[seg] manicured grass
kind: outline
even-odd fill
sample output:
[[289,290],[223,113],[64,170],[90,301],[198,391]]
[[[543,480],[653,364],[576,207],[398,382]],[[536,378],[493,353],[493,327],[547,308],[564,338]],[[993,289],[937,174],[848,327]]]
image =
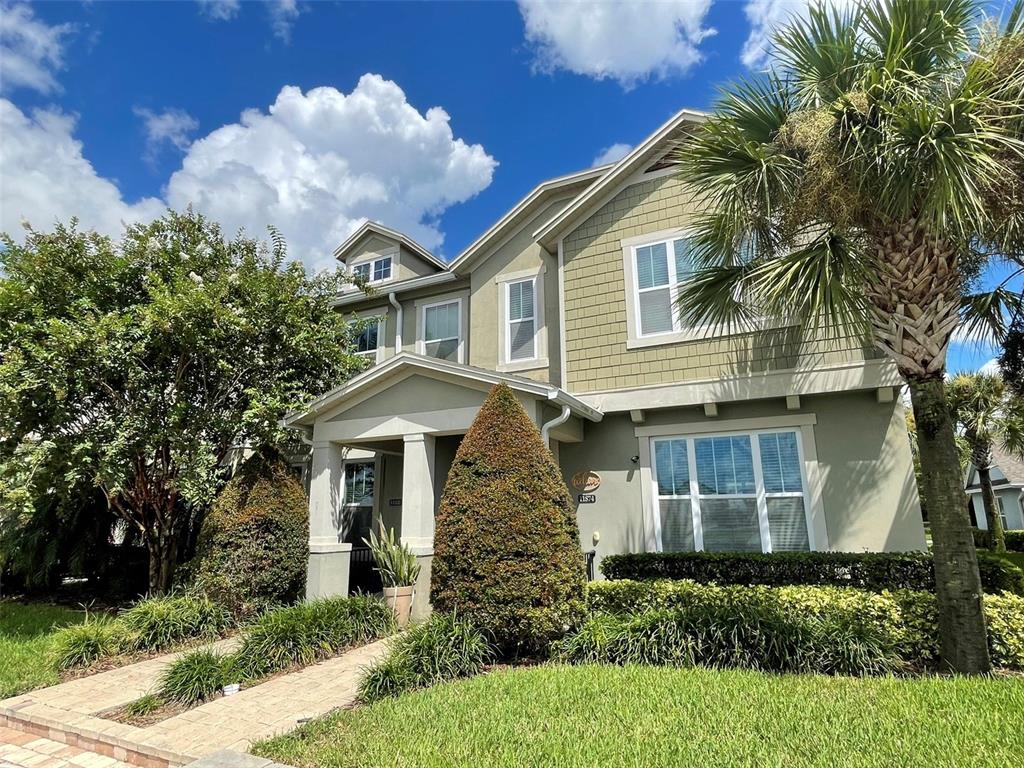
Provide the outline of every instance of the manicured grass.
[[1023,569],[1024,569],[1024,552],[1009,552],[997,553],[993,552],[993,554]]
[[1024,732],[1019,723],[1024,706],[1024,681],[1019,679],[855,678],[768,675],[754,672],[643,667],[553,666],[499,672],[448,684],[336,714],[255,746],[254,753],[293,765],[338,768],[528,766],[575,768],[634,766],[786,766],[790,768],[925,766],[932,768],[1013,765],[1024,755]]
[[54,631],[60,627],[84,621],[85,612],[48,604],[24,604],[0,601],[0,698],[6,698],[32,689],[58,683],[58,677],[49,657],[49,651]]

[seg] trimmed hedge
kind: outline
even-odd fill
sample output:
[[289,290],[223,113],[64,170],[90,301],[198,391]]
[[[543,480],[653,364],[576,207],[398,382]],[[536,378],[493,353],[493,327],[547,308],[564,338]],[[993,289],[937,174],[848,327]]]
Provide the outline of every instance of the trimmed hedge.
[[[1012,530],[1008,531],[1004,530],[1004,543],[1007,551],[1014,552],[1024,552],[1024,530]],[[988,549],[992,549],[991,535],[988,531],[975,528],[973,530],[974,541],[977,548]]]
[[[676,552],[672,553],[634,553],[607,556],[602,562],[601,571],[609,579],[689,579],[697,582],[727,585],[765,585],[769,586],[808,585],[851,587],[876,591],[895,589],[934,591],[934,571],[931,555],[924,553],[860,553],[826,552],[749,553]],[[1009,592],[1024,596],[1024,571],[1000,558],[979,551],[978,559],[983,587],[987,593]]]
[[251,617],[271,606],[292,603],[300,596],[305,583],[308,557],[308,501],[304,489],[285,463],[272,452],[259,452],[247,459],[217,497],[201,528],[195,557],[190,566],[196,590],[208,595],[239,617]]
[[513,655],[542,651],[582,617],[584,608],[585,567],[572,500],[558,467],[537,429],[509,387],[502,385],[492,388],[460,445],[449,472],[436,519],[430,600],[437,611],[459,615],[492,638],[503,653]]
[[[846,628],[858,627],[869,636],[883,641],[882,660],[894,654],[906,667],[933,667],[939,659],[938,614],[934,595],[926,592],[905,590],[880,592],[827,586],[723,586],[702,584],[686,580],[635,581],[618,580],[591,583],[588,588],[588,603],[591,614],[626,616],[655,611],[719,608],[737,614],[766,611]],[[1000,595],[986,595],[984,599],[991,657],[996,666],[1024,670],[1024,597],[1004,593]]]

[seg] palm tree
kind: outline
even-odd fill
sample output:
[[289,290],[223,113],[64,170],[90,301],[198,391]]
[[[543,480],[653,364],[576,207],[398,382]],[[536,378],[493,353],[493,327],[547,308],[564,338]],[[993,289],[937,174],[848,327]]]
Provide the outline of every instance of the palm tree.
[[1009,394],[1001,376],[982,373],[959,373],[947,383],[947,402],[953,422],[969,449],[970,461],[978,473],[987,525],[995,552],[1006,552],[1004,534],[990,475],[993,460],[992,449],[998,444],[1011,453],[1024,458],[1024,399]]
[[944,385],[947,348],[954,330],[966,321],[969,333],[984,328],[998,337],[1017,297],[1003,285],[986,293],[971,293],[972,282],[990,259],[1024,262],[1024,33],[1019,6],[1001,29],[984,19],[979,4],[970,0],[863,0],[854,9],[842,12],[818,6],[777,33],[773,44],[774,72],[727,87],[710,116],[676,149],[677,160],[704,209],[694,235],[699,274],[680,288],[679,309],[691,322],[734,327],[766,317],[795,318],[811,334],[857,334],[895,362],[911,393],[921,465],[921,490],[932,528],[943,659],[953,670],[975,673],[989,669],[981,587]]

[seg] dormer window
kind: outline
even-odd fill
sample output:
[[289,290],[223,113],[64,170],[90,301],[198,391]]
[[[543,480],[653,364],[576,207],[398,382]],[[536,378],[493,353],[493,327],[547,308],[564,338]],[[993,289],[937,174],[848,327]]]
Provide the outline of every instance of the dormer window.
[[353,276],[365,282],[370,283],[382,282],[391,278],[392,272],[392,256],[388,256],[354,265],[351,269]]

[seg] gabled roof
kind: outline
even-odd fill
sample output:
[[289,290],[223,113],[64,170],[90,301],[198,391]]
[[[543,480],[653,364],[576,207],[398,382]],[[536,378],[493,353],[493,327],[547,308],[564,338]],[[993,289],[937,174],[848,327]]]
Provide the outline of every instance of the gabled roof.
[[1000,469],[1011,485],[1024,486],[1024,459],[1015,456],[1009,452],[1002,446],[995,445],[992,451],[994,465]]
[[598,179],[615,165],[611,163],[549,179],[540,183],[516,204],[500,219],[483,233],[457,256],[448,267],[455,271],[476,259],[499,237],[512,230],[520,221],[524,213],[529,212],[538,202],[546,199],[556,192],[572,185]]
[[404,234],[379,223],[367,220],[335,250],[334,255],[338,260],[344,260],[350,251],[367,235],[376,234],[399,243],[424,260],[442,270],[448,270],[448,265],[433,255],[425,248]]
[[659,158],[659,154],[664,151],[664,143],[686,123],[703,121],[707,114],[684,108],[676,114],[613,166],[599,179],[585,190],[566,207],[534,233],[534,239],[549,249],[582,218],[588,215],[605,203],[625,180]]
[[446,376],[489,385],[504,383],[514,390],[524,392],[559,405],[568,406],[573,414],[595,422],[603,419],[603,413],[555,386],[514,375],[406,352],[402,352],[359,374],[344,384],[326,393],[310,403],[305,409],[289,413],[281,421],[281,425],[287,427],[310,426],[318,415],[335,408],[377,382],[408,372],[422,372],[426,374],[442,374]]

